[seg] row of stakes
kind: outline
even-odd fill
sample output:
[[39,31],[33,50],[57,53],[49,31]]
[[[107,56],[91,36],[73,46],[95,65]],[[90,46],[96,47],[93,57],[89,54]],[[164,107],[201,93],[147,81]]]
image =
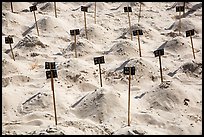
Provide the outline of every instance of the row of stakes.
[[[53,95],[54,114],[55,116],[55,125],[57,125],[57,115],[55,102],[54,85],[54,81],[53,79],[58,77],[57,72],[55,65],[55,62],[45,62],[45,69],[51,69],[47,71],[46,70],[46,75],[47,79],[51,78],[51,88]],[[132,67],[124,67],[123,72],[124,75],[129,75],[129,80],[128,97],[128,126],[130,126],[130,93],[131,93],[130,91],[131,79],[131,75],[135,75],[135,68],[134,66]],[[99,66],[99,68],[100,84],[102,88],[102,83],[101,68],[101,64],[103,64],[105,63],[104,56],[100,56],[102,57],[94,57],[94,64],[96,65],[98,64]],[[161,79],[161,83],[163,83],[162,69],[161,62],[161,56],[164,55],[164,49],[162,48],[163,49],[158,49],[154,51],[154,53],[155,57],[159,57],[160,71]],[[6,37],[5,39],[5,43],[8,44],[10,44],[11,50],[13,56],[14,62],[15,60],[14,55],[12,50],[11,43],[13,43],[13,41],[12,37]],[[186,33],[187,38],[189,36],[191,37],[192,33],[194,36],[194,30],[191,30],[187,32]],[[75,38],[77,33],[78,34],[79,31],[72,31],[71,35],[72,34],[74,34]],[[191,39],[192,41],[192,38]]]
[[[183,6],[177,6],[176,8],[176,12],[179,12],[179,35],[181,35],[180,31],[181,27],[181,13],[182,11],[184,16],[185,10],[185,1]],[[86,37],[88,40],[87,34],[86,19],[86,12],[88,12],[88,7],[84,6],[81,6],[81,11],[85,12],[84,13],[84,19],[85,29]],[[39,32],[37,24],[35,12],[37,9],[36,5],[32,6],[29,7],[31,12],[33,11],[35,20],[36,27],[38,36],[39,36]],[[132,12],[132,8],[130,7],[124,7],[124,12],[127,12],[128,14],[129,24],[130,30],[131,32],[131,25],[129,12]],[[138,23],[139,23],[141,16],[141,3],[140,1],[139,12],[138,19]],[[94,21],[96,25],[96,1],[95,3],[94,16]],[[55,16],[57,19],[56,3],[57,2],[54,2]],[[13,13],[13,5],[11,1],[11,9]],[[131,34],[131,41],[132,39],[132,32]]]
[[[179,29],[179,35],[181,35],[180,31],[181,27],[181,13],[182,11],[184,16],[185,10],[185,3],[184,1],[184,6],[177,6],[176,8],[176,12],[179,12],[179,26],[178,31]],[[132,41],[133,39],[132,35],[136,36],[138,36],[139,51],[140,58],[141,56],[141,51],[140,42],[140,38],[139,36],[144,34],[143,33],[142,30],[134,30],[133,33],[134,34],[130,33],[131,39]],[[87,33],[86,16],[86,12],[88,12],[88,7],[84,6],[81,6],[81,11],[85,12],[84,13],[84,18],[85,30],[85,34],[87,40],[88,38]],[[35,10],[36,12],[37,8],[35,4],[34,6],[30,6],[30,11],[32,12],[33,10],[35,22],[38,36],[39,36],[39,32],[37,24]],[[77,29],[78,30],[71,30],[70,33],[73,37],[74,35],[75,41],[75,57],[77,57],[76,48],[76,35],[79,35],[79,30]],[[132,12],[132,8],[130,7],[124,7],[124,12],[127,12],[128,14],[129,24],[130,32],[132,31],[131,26],[131,24],[129,12]],[[141,2],[140,5],[139,13],[138,24],[141,16]],[[194,60],[195,58],[193,46],[192,39],[191,37],[191,43],[193,52]],[[54,2],[55,12],[55,16],[57,19],[56,8],[56,2]],[[96,22],[96,1],[95,4],[95,15],[94,13],[95,20],[95,24]],[[11,5],[13,11],[12,1],[11,4]],[[76,34],[75,34],[71,32],[75,32],[76,31]]]
[[[53,95],[54,114],[55,116],[55,125],[57,125],[57,116],[55,100],[54,87],[54,81],[53,79],[58,77],[57,75],[57,71],[55,66],[55,62],[45,62],[45,69],[51,69],[47,71],[46,70],[46,75],[47,79],[51,78],[51,88]],[[134,66],[132,67],[124,67],[123,72],[124,75],[129,75],[129,79],[128,96],[128,126],[130,126],[130,95],[131,75],[135,75],[135,68]],[[95,65],[99,64],[99,68],[100,84],[102,88],[101,64],[104,64],[105,63],[104,56],[100,56],[102,57],[95,57],[94,59],[94,63]],[[154,53],[155,57],[159,57],[160,71],[161,78],[161,82],[163,82],[162,70],[161,63],[161,56],[164,55],[164,49],[158,49],[154,51]],[[79,29],[74,29],[76,30],[70,30],[70,35],[73,36],[74,36],[75,42],[75,56],[77,59],[76,44],[76,35],[79,35],[80,33]],[[186,31],[186,37],[188,37],[190,36],[192,48],[194,59],[195,59],[194,49],[193,46],[192,37],[195,33],[193,28],[193,30],[190,30]],[[11,54],[12,52],[13,59],[15,62],[15,56],[14,58],[13,50],[11,45],[13,42],[13,38],[10,36],[6,37],[5,38],[5,42],[6,44],[10,44]],[[139,35],[143,35],[143,34],[142,30],[134,30],[133,33],[134,36],[138,36],[139,50],[140,58],[141,56],[140,42]],[[133,12],[132,11],[131,7],[124,7],[124,11],[127,12],[128,12],[128,14],[130,29],[131,31],[131,26],[129,12]],[[87,12],[88,7],[81,6],[81,11],[84,11],[84,20],[86,20],[86,15],[85,12]],[[34,12],[35,22],[36,20],[35,10],[37,10],[37,7],[35,6],[31,6],[29,10]],[[179,8],[177,6],[176,11],[182,12],[180,11],[184,11],[184,9],[181,5]],[[11,1],[12,13],[13,11],[12,3]],[[85,30],[86,28],[86,21],[85,22]],[[140,12],[141,10],[141,3],[140,5]],[[131,41],[132,39],[132,32],[131,34]],[[55,12],[56,17],[57,17],[56,13],[56,9]],[[36,23],[36,29],[37,27],[37,21]],[[37,28],[37,30],[39,36],[39,32]],[[55,10],[56,8],[56,3],[55,5]],[[86,39],[87,37],[87,32],[86,34]],[[96,4],[95,2],[95,6],[96,8]],[[139,13],[139,17],[140,19],[140,15]],[[96,23],[96,18],[95,21]],[[138,21],[139,23],[139,18]]]

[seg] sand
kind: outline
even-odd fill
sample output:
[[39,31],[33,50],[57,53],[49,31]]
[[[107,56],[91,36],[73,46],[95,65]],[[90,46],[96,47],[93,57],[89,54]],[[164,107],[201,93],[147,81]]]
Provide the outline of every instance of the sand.
[[[2,2],[2,135],[38,135],[202,135],[202,2],[187,2],[184,16],[181,20],[181,35],[178,34],[179,23],[178,14],[175,7],[184,4],[173,2],[143,2],[141,16],[138,24],[139,6],[139,2],[97,2],[96,17],[96,25],[94,22],[94,2],[57,2],[57,18],[55,18],[53,2],[13,2],[14,13],[11,12],[10,2]],[[55,62],[57,71],[58,77],[54,79],[54,86],[57,120],[57,125],[55,125],[55,117],[53,103],[53,96],[51,88],[51,80],[46,78],[45,62]],[[129,28],[128,15],[124,11],[124,7],[131,5],[133,11],[130,15],[131,25],[132,30],[143,29],[143,35],[140,35],[141,57],[139,55],[138,37],[133,35],[133,40],[130,39],[131,32]],[[130,126],[128,126],[128,88],[129,84],[128,75],[123,74],[124,67],[132,67],[135,66],[135,75],[131,77],[130,106]],[[161,82],[159,58],[154,56],[153,52],[159,48],[164,48],[164,54],[161,58],[162,68],[163,82]],[[94,58],[104,56],[105,63],[101,64],[102,88],[100,85],[99,70],[99,66],[94,64]],[[186,30],[195,29],[195,34],[192,38],[195,54],[195,59],[193,58],[190,37],[186,37]],[[5,44],[4,38],[10,35],[14,38],[12,46],[15,57],[15,61],[13,60],[9,44]],[[29,6],[37,4],[36,16],[39,32],[38,37],[33,13],[29,11]],[[70,30],[79,29],[81,33],[76,37],[76,41],[77,58],[75,58],[74,37],[70,35]],[[80,8],[82,6],[88,6],[88,12],[86,14],[87,35],[88,39],[86,39],[85,32],[84,15]]]

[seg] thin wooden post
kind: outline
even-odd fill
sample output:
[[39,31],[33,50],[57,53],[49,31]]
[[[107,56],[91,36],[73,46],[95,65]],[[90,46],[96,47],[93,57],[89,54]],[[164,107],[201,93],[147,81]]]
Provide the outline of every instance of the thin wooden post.
[[131,39],[132,41],[132,32],[130,19],[129,10],[128,13],[129,25],[130,31]]
[[139,15],[138,19],[138,23],[139,23],[141,15],[141,2],[140,4]]
[[53,95],[53,101],[54,107],[55,121],[55,125],[57,125],[57,116],[56,109],[55,100],[54,87],[53,74],[51,68],[51,63],[48,65],[50,65],[51,79],[51,87]]
[[195,59],[195,55],[194,51],[192,38],[191,33],[190,35],[191,43],[193,54],[194,59]]
[[131,67],[129,67],[129,84],[128,97],[128,126],[130,126],[130,92],[131,78]]
[[95,25],[96,23],[96,1],[95,3],[95,10],[94,15]]
[[56,7],[56,2],[54,2],[55,15],[56,19],[57,18],[57,14]]
[[38,36],[39,36],[39,32],[36,19],[35,11],[33,11],[34,15],[35,22],[37,31]]
[[161,57],[159,52],[159,58],[160,70],[161,79],[161,83],[163,83],[162,68],[161,63]]
[[139,50],[140,58],[141,56],[141,50],[140,43],[139,32],[137,31],[138,38]]
[[179,35],[181,35],[180,30],[181,32],[181,12],[179,10]]
[[75,58],[77,58],[77,54],[76,45],[76,31],[74,31],[74,35],[75,45]]
[[13,51],[11,44],[10,42],[10,47],[13,59],[15,62],[15,59]]
[[85,31],[86,39],[88,39],[87,34],[87,33],[86,20],[86,14],[84,10],[84,17],[85,27]]
[[11,3],[11,10],[13,14],[13,5],[11,1],[10,5]]
[[185,11],[185,1],[183,5],[184,6],[183,15],[184,17]]
[[102,86],[102,80],[101,71],[101,67],[99,62],[99,68],[100,80],[101,88]]

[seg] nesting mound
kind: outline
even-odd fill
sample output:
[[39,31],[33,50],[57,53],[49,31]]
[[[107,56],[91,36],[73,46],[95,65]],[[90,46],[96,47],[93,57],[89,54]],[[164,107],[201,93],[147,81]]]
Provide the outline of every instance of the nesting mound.
[[123,62],[119,67],[114,70],[105,71],[105,76],[104,76],[107,81],[108,81],[107,84],[119,83],[123,82],[128,83],[128,79],[126,78],[125,77],[123,73],[124,67],[130,67],[135,66],[135,70],[134,81],[137,81],[139,83],[145,83],[147,80],[152,82],[156,82],[158,80],[158,76],[157,72],[149,61],[146,60],[141,58],[137,59],[138,58],[132,58],[134,59],[130,59]]
[[[180,31],[183,32],[187,31],[188,30],[194,29],[197,34],[199,29],[190,19],[186,18],[182,18],[181,21],[181,26]],[[179,20],[175,22],[168,28],[169,30],[178,31],[179,29]]]
[[202,78],[202,63],[190,62],[188,62],[184,64],[181,66],[181,71],[187,75],[192,77],[196,77],[197,79],[197,77]]
[[18,85],[22,85],[20,84],[28,82],[32,79],[30,77],[22,75],[17,75],[10,77],[6,77],[2,78],[2,86],[5,87],[9,85],[9,83],[15,84]]
[[[87,34],[88,40],[93,41],[91,42],[102,44],[106,44],[110,42],[112,40],[110,36],[109,38],[109,35],[116,35],[112,32],[108,30],[110,30],[110,28],[108,29],[107,27],[107,29],[99,25],[92,24],[88,26],[87,27]],[[80,36],[85,37],[85,31],[84,27],[81,31],[81,32]]]
[[39,46],[41,48],[46,48],[47,46],[47,45],[42,43],[38,37],[34,36],[26,35],[28,36],[26,36],[21,40],[20,40],[14,48],[22,49],[23,50],[27,50],[32,49],[32,51],[34,47],[35,48]]
[[40,111],[51,110],[53,109],[51,105],[49,104],[52,104],[52,99],[51,101],[52,97],[51,96],[45,93],[40,93],[40,92],[36,94],[31,97],[21,104],[18,108],[19,113],[24,114],[28,114],[36,111]]
[[145,96],[143,98],[148,105],[147,109],[148,108],[153,109],[157,109],[165,111],[170,111],[179,110],[183,105],[183,99],[185,98],[186,94],[171,82],[170,81],[166,81],[164,82],[154,89],[150,91],[146,92]]
[[[77,56],[82,57],[80,56],[84,56],[96,51],[94,45],[92,43],[85,41],[77,41],[76,46],[76,48]],[[63,56],[67,57],[65,56],[75,56],[75,43],[73,42],[71,42],[65,50],[64,48],[62,52]]]
[[190,49],[188,42],[189,41],[185,41],[187,40],[181,37],[176,37],[178,38],[173,38],[172,40],[168,41],[163,44],[163,48],[171,53],[183,54],[187,51],[189,51],[189,47]]
[[119,57],[121,56],[130,57],[134,56],[138,54],[138,49],[134,48],[133,44],[126,40],[122,40],[118,41],[114,44],[110,50],[105,52],[106,55],[111,55],[109,54],[118,55]]
[[75,109],[73,110],[76,115],[81,118],[89,118],[99,123],[103,123],[105,121],[110,118],[110,117],[114,112],[118,112],[121,106],[119,99],[120,97],[118,93],[107,91],[104,89],[98,89],[93,92],[83,97],[77,102],[73,105],[71,106]]
[[5,59],[3,59],[2,62],[2,75],[5,76],[12,73],[18,73],[19,72],[17,68],[18,67],[14,67],[16,66],[14,65],[10,62]]
[[44,30],[44,31],[52,33],[50,34],[54,33],[58,33],[59,31],[59,35],[61,33],[67,34],[66,27],[66,22],[64,22],[59,19],[57,19],[54,17],[45,16],[45,17],[41,19],[37,22],[38,24],[39,29],[40,31]]

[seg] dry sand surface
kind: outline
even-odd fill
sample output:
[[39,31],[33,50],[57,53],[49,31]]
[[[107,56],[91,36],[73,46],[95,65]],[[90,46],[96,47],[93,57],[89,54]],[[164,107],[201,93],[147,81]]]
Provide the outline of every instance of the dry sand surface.
[[[139,6],[140,2],[96,2],[96,25],[94,22],[94,2],[57,2],[57,18],[55,17],[54,6],[54,2],[13,2],[13,8],[14,14],[11,10],[10,2],[2,2],[2,134],[35,135],[59,135],[63,134],[68,135],[135,135],[139,134],[146,135],[187,135],[189,134],[202,135],[202,2],[190,2],[186,3],[185,13],[181,12],[181,35],[179,35],[179,14],[176,10],[176,6],[182,6],[183,3],[167,2],[144,2],[141,6],[141,17],[138,24]],[[57,117],[57,125],[55,125],[55,119],[53,103],[53,96],[51,88],[51,80],[46,78],[45,62],[55,62],[57,71],[58,77],[54,79],[54,88]],[[130,126],[128,126],[128,75],[123,74],[124,67],[131,67],[135,66],[135,75],[131,77],[130,108]],[[161,82],[159,58],[154,56],[153,52],[159,48],[164,48],[164,54],[161,58],[162,65],[163,83]],[[94,65],[94,57],[99,57],[104,55],[105,63],[101,65],[102,81],[103,87],[100,86],[99,65]],[[134,35],[132,41],[130,35],[132,31],[138,29],[142,29],[144,35],[140,35],[141,57],[139,55],[138,37]],[[76,47],[78,57],[75,59],[74,41],[74,37],[70,35],[70,30],[79,29],[80,33],[76,38],[77,42]],[[186,37],[186,30],[195,29],[195,34],[192,38],[195,54],[195,60],[193,56],[190,37]],[[14,43],[12,44],[15,60],[13,60],[9,44],[5,44],[5,37],[12,35]],[[30,12],[29,7],[37,4],[36,18],[39,31],[38,37],[33,12]],[[128,15],[123,8],[129,5],[133,8],[130,14],[131,25],[132,30],[131,32],[129,28]],[[85,31],[84,14],[81,10],[81,6],[89,6],[87,14],[86,12],[87,40]]]

